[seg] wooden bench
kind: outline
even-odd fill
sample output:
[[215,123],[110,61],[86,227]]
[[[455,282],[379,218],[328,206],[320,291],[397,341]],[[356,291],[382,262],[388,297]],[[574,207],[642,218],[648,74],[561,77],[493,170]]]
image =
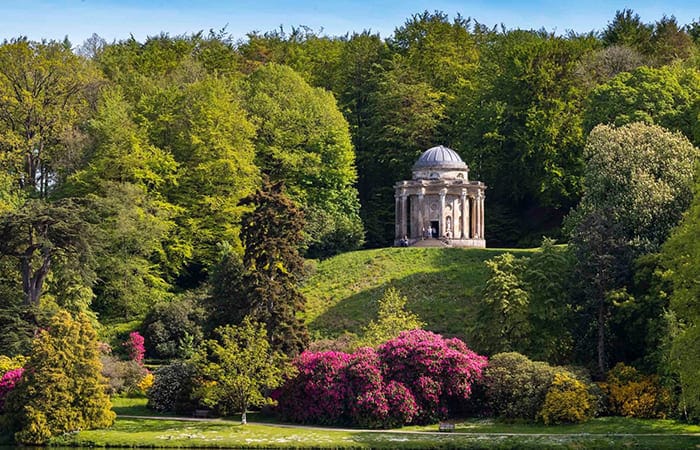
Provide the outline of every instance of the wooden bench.
[[197,409],[192,414],[194,418],[208,418],[209,416],[210,410],[198,409]]
[[454,432],[455,428],[455,423],[441,422],[439,424],[439,432]]

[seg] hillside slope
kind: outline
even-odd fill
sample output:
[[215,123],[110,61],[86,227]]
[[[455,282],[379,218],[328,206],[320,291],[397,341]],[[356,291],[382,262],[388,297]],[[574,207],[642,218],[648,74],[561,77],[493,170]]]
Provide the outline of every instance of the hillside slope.
[[357,333],[377,315],[377,301],[388,287],[393,286],[408,298],[408,309],[416,313],[426,324],[425,328],[448,336],[459,337],[469,342],[476,304],[487,275],[487,270],[484,261],[506,251],[513,253],[517,256],[526,255],[535,250],[507,249],[409,248],[385,248],[346,253],[322,262],[312,263],[310,274],[302,289],[307,298],[306,321],[314,338],[339,336],[345,330]]

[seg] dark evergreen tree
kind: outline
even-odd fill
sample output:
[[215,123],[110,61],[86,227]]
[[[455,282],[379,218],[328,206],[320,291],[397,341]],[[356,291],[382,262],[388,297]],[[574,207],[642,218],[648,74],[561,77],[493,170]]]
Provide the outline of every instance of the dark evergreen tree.
[[280,351],[288,355],[295,355],[302,351],[308,342],[306,326],[298,315],[305,307],[305,299],[296,285],[303,270],[303,260],[299,253],[298,247],[303,238],[304,219],[302,214],[285,194],[282,182],[272,184],[265,179],[262,186],[255,194],[243,199],[242,204],[254,206],[253,210],[243,215],[242,219],[241,238],[244,248],[243,263],[244,267],[243,284],[246,295],[240,305],[245,315],[258,322],[266,324],[267,332],[273,349]]
[[204,300],[207,312],[207,331],[212,332],[218,327],[230,324],[238,324],[243,322],[245,311],[240,305],[244,304],[245,294],[243,287],[243,263],[240,255],[236,253],[231,245],[225,242],[219,245],[220,255],[219,261],[213,267],[210,273],[208,294]]

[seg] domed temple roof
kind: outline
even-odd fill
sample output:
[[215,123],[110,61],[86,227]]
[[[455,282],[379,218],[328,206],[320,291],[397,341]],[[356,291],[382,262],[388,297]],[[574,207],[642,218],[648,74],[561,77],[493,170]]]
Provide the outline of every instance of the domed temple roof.
[[463,170],[467,169],[467,165],[454,150],[441,145],[426,150],[419,158],[413,166],[413,170],[418,170],[427,168],[446,169],[452,169]]

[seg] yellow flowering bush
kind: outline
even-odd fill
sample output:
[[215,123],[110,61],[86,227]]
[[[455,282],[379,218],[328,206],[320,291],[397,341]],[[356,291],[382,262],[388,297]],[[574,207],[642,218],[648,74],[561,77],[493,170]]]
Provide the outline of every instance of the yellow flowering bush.
[[600,383],[601,388],[607,395],[609,413],[628,417],[647,418],[664,418],[669,407],[670,401],[670,393],[660,385],[658,376],[654,375],[649,376],[641,374],[633,367],[618,363],[613,369],[608,372],[607,383]]
[[572,423],[579,423],[587,421],[592,416],[593,410],[592,399],[585,384],[573,377],[570,373],[559,372],[554,375],[553,382],[547,392],[543,406],[539,414],[539,418],[547,425],[551,424]]
[[154,382],[154,376],[152,372],[148,371],[145,376],[141,379],[137,386],[141,392],[146,393],[148,389],[150,389]]
[[5,373],[19,368],[23,367],[26,362],[27,358],[21,356],[17,356],[13,358],[4,355],[0,355],[0,376]]

